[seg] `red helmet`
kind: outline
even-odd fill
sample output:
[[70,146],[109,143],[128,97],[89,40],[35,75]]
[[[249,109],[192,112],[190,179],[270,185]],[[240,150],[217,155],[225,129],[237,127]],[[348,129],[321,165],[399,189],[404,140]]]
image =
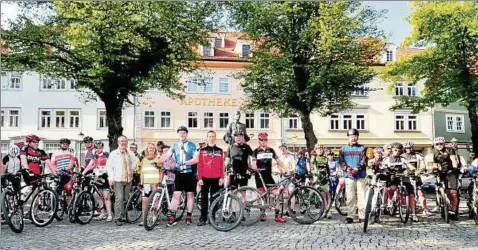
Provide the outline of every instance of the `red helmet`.
[[258,138],[261,139],[267,139],[268,137],[268,133],[266,132],[261,132],[258,134]]
[[38,136],[31,134],[32,135],[27,135],[25,140],[26,140],[27,143],[29,143],[33,141],[38,141],[36,142],[40,141],[40,138]]
[[312,157],[314,155],[317,155],[317,152],[314,150],[312,150],[311,153]]

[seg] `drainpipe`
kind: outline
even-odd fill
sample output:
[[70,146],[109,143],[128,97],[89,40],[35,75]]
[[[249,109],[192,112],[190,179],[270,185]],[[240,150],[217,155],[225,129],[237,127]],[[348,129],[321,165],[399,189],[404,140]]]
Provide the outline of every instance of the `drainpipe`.
[[[430,110],[430,112],[432,120],[432,139],[431,137],[432,142],[432,144],[435,136],[435,121],[434,112],[434,108],[433,106]],[[431,149],[430,152],[432,151]]]

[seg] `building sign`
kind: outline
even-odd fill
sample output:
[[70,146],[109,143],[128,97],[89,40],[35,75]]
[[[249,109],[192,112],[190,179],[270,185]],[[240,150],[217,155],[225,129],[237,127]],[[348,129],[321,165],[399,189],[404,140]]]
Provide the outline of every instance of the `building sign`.
[[187,97],[181,101],[181,104],[191,106],[189,105],[204,106],[216,106],[233,107],[237,107],[241,104],[239,99],[229,98],[225,98],[205,97]]

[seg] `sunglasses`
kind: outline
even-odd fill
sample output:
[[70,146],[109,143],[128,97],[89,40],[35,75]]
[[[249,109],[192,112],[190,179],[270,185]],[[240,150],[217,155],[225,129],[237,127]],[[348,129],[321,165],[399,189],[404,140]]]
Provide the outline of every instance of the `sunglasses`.
[[31,141],[31,143],[39,143],[39,141]]
[[268,141],[268,139],[259,139],[259,141]]
[[437,146],[442,145],[444,145],[444,143],[436,143],[435,145]]

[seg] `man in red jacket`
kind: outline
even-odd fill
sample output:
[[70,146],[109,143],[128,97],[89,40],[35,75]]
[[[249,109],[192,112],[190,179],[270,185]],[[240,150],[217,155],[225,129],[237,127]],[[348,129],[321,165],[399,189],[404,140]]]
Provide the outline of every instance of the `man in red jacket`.
[[204,226],[207,222],[207,217],[209,201],[209,193],[212,198],[214,195],[224,183],[224,154],[222,149],[216,146],[216,133],[210,130],[207,134],[207,145],[199,150],[197,157],[198,165],[198,183],[201,187],[201,214],[198,226]]

